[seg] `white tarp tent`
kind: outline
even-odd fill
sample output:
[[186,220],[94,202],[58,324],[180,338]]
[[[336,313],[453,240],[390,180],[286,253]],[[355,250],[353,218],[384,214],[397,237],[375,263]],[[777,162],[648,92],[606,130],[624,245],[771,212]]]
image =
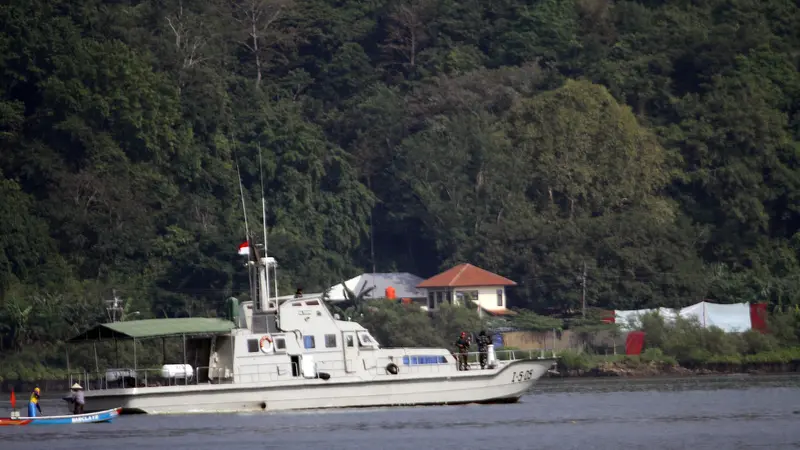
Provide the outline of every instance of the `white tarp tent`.
[[[410,273],[400,272],[402,273],[366,273],[350,279],[344,282],[344,286],[356,294],[369,288],[374,288],[364,297],[370,299],[383,298],[385,295],[385,290],[390,286],[394,288],[396,293],[396,298],[419,298],[423,299],[427,297],[426,291],[415,287],[425,279]],[[341,283],[329,288],[328,294],[329,301],[336,302],[346,300],[343,284]]]
[[742,332],[751,329],[750,307],[749,303],[725,304],[718,304],[707,302],[702,302],[677,310],[665,308],[633,310],[615,310],[615,323],[626,329],[636,328],[640,325],[639,318],[644,314],[657,311],[667,321],[673,321],[677,314],[684,318],[695,318],[704,327],[715,326],[727,332]]

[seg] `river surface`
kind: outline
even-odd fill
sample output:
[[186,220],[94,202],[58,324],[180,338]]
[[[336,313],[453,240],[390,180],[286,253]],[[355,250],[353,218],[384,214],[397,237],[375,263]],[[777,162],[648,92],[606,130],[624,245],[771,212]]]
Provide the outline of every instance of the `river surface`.
[[[51,450],[61,449],[102,450],[140,449],[197,450],[265,449],[376,450],[479,450],[659,449],[712,449],[716,450],[755,449],[773,450],[800,449],[800,376],[736,376],[668,379],[618,379],[543,380],[516,405],[478,405],[219,415],[155,416],[123,416],[113,423],[40,427],[0,427],[0,450],[30,449]],[[61,414],[64,406],[56,399],[44,397],[43,410]],[[0,404],[0,411],[7,411],[7,401]]]

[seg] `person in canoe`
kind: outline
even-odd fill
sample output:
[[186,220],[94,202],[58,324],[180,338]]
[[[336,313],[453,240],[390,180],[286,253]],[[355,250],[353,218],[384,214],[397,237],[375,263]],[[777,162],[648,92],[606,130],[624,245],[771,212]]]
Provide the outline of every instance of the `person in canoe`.
[[28,417],[36,417],[43,414],[39,403],[40,399],[40,389],[37,385],[33,391],[30,397],[28,408]]
[[73,406],[73,414],[76,415],[83,414],[84,412],[85,400],[83,388],[80,384],[76,383],[71,387],[72,393],[68,400]]

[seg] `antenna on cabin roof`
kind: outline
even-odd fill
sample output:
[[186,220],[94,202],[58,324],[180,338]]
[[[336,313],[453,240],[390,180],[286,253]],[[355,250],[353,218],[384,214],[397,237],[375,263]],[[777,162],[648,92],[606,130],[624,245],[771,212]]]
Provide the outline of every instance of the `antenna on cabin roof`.
[[[266,207],[262,155],[260,144],[257,144],[258,149],[261,190],[262,214],[262,224],[264,244],[265,272],[265,285],[263,288],[266,295],[266,302],[264,307],[270,309],[270,274],[269,270],[270,266],[270,260],[268,254],[268,239],[266,215]],[[275,285],[274,292],[276,301],[275,306],[277,309],[277,299],[278,295],[277,290],[277,275],[276,272],[273,281]]]

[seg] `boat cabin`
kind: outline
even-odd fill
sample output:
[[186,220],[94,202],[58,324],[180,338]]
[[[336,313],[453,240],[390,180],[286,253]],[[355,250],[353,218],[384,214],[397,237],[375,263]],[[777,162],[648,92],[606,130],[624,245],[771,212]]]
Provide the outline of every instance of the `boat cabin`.
[[[207,318],[183,318],[142,320],[101,324],[72,339],[68,343],[108,340],[133,342],[133,367],[120,367],[119,363],[103,372],[99,371],[99,363],[95,360],[96,373],[91,374],[86,370],[74,379],[83,381],[87,389],[141,388],[189,384],[260,383],[290,382],[295,379],[328,379],[332,377],[359,380],[372,379],[377,376],[395,376],[406,373],[426,373],[456,370],[455,357],[446,349],[383,349],[363,325],[334,317],[320,297],[270,296],[267,266],[275,262],[270,258],[262,258],[257,268],[258,283],[251,293],[256,301],[239,304],[236,299],[229,299],[231,320]],[[141,341],[161,337],[163,349],[160,368],[141,368],[138,361],[144,348]],[[166,338],[181,338],[181,354],[168,356],[163,343]],[[148,352],[151,366],[153,358]]]

